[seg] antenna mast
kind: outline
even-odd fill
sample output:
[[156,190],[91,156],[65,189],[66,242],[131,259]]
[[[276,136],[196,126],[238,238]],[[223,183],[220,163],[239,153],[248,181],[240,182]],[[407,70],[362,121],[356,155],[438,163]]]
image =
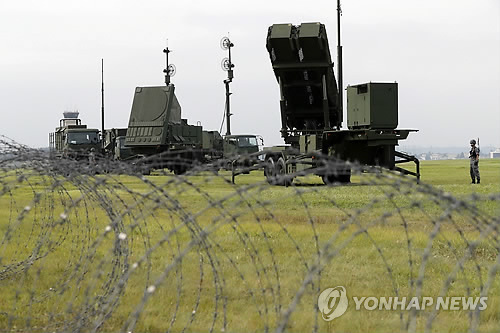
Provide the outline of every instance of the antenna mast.
[[228,72],[228,77],[223,81],[225,85],[226,95],[226,124],[227,128],[226,135],[231,135],[230,122],[230,116],[232,115],[230,112],[230,96],[232,93],[230,92],[229,85],[232,81],[233,77],[233,71],[234,65],[231,59],[231,49],[234,45],[227,36],[221,39],[221,48],[224,50],[228,50],[228,58],[224,58],[221,64],[223,70]]
[[104,99],[104,82],[103,57],[101,60],[101,129],[101,139],[103,148],[104,148],[105,142],[104,138],[105,132],[105,124]]
[[337,0],[337,25],[338,43],[337,47],[338,63],[338,101],[339,109],[341,116],[343,113],[343,70],[342,57],[341,34],[341,22],[340,24],[342,12],[340,1],[341,0]]
[[165,73],[165,83],[167,86],[170,85],[170,78],[174,76],[176,72],[176,68],[174,64],[169,64],[169,53],[173,52],[168,48],[168,38],[167,40],[167,45],[165,49],[164,48],[163,53],[165,53],[166,59],[166,66],[164,70],[163,69],[163,73]]
[[163,71],[165,74],[165,84],[168,86],[170,83],[170,76],[168,72],[169,60],[168,62],[169,53],[171,52],[167,46],[163,51],[165,53],[166,59],[166,66],[164,70]]

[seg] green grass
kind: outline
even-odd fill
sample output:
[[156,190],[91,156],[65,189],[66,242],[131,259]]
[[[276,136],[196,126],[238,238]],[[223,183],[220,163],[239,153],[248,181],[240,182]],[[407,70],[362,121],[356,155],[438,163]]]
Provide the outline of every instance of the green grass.
[[[317,186],[321,179],[312,176],[296,179],[296,187],[272,187],[263,183],[262,171],[237,177],[235,186],[207,174],[185,177],[181,183],[170,175],[148,176],[145,182],[136,177],[114,176],[105,186],[97,185],[82,193],[76,185],[66,183],[51,191],[47,190],[53,180],[36,175],[18,183],[12,175],[3,175],[1,182],[12,188],[0,197],[0,235],[4,235],[0,248],[0,278],[5,266],[20,271],[0,280],[0,330],[28,327],[33,329],[61,327],[63,323],[83,317],[98,321],[106,299],[115,300],[113,292],[122,294],[104,321],[101,331],[120,331],[137,310],[140,315],[134,331],[155,332],[169,330],[174,314],[173,331],[207,331],[216,313],[215,331],[221,331],[225,317],[228,332],[263,331],[266,325],[274,329],[295,297],[310,269],[319,262],[322,274],[313,274],[312,284],[308,284],[288,323],[288,330],[294,332],[312,331],[316,320],[321,332],[405,331],[408,311],[355,311],[352,303],[344,316],[326,323],[313,310],[322,289],[343,285],[350,296],[413,296],[422,265],[424,251],[437,224],[440,228],[433,241],[423,275],[422,296],[437,296],[445,285],[449,296],[479,295],[481,286],[489,285],[488,308],[481,313],[480,331],[493,331],[500,326],[500,278],[487,274],[498,260],[497,231],[487,227],[500,213],[500,201],[489,197],[500,192],[500,160],[482,160],[480,166],[482,185],[470,185],[467,160],[451,161],[425,161],[421,163],[422,185],[417,185],[413,178],[379,178],[371,174],[353,175],[352,184],[345,186]],[[434,321],[433,331],[465,332],[470,324],[467,311],[440,311]],[[199,240],[200,232],[196,228],[209,230],[207,243],[194,245],[176,265],[174,260],[194,240]],[[423,331],[431,311],[424,311],[417,317],[417,331]],[[145,289],[154,284],[157,290],[142,304]],[[105,227],[118,220],[117,230],[104,234]],[[126,281],[123,290],[113,289],[124,276]],[[121,241],[117,238],[119,232],[127,233],[127,238]],[[40,201],[33,203],[34,193],[40,193]],[[478,242],[471,254],[468,244]],[[68,219],[59,218],[65,207]],[[131,269],[134,262],[141,262],[137,269]],[[33,207],[29,212],[23,213],[24,206]],[[170,264],[173,269],[163,277]],[[105,213],[110,206],[113,216]],[[177,226],[178,232],[169,234]]]

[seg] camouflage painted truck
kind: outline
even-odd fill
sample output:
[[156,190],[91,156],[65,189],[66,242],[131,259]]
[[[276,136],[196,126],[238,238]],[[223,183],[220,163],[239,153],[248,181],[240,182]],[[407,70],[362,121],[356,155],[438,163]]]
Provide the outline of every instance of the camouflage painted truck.
[[[304,23],[297,26],[290,24],[276,24],[269,27],[266,45],[278,84],[280,93],[281,133],[286,145],[274,147],[265,154],[265,174],[269,183],[280,185],[289,185],[293,179],[290,175],[302,170],[311,169],[327,184],[337,182],[350,183],[351,171],[349,163],[340,163],[335,170],[320,167],[325,162],[316,157],[320,155],[341,161],[355,161],[363,164],[383,167],[419,177],[419,167],[417,158],[396,151],[399,140],[404,140],[414,130],[396,129],[398,124],[398,83],[384,83],[372,82],[347,87],[347,120],[348,130],[341,130],[343,117],[339,91],[342,87],[336,83],[325,26],[320,23]],[[416,173],[395,166],[397,163],[416,162]]]
[[98,129],[87,128],[78,117],[80,112],[67,111],[63,113],[64,118],[60,120],[60,124],[55,130],[55,132],[49,133],[49,148],[52,155],[60,158],[89,159],[89,154],[100,151],[101,143]]

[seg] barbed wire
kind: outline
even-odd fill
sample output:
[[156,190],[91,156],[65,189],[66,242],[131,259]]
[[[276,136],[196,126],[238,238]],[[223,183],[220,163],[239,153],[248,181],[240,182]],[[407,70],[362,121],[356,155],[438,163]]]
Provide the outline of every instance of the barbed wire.
[[[289,187],[271,186],[257,171],[232,183],[232,173],[221,170],[221,165],[197,165],[180,177],[165,169],[155,170],[151,176],[144,176],[142,170],[132,163],[102,159],[96,161],[53,158],[48,152],[32,149],[1,136],[0,146],[0,331],[86,331],[158,331],[175,332],[198,331],[307,331],[318,332],[332,329],[322,318],[317,299],[323,289],[337,285],[347,285],[361,296],[434,297],[451,295],[488,297],[490,303],[487,318],[478,310],[463,311],[468,320],[462,323],[470,331],[480,330],[483,325],[498,325],[498,293],[500,193],[457,197],[438,188],[384,169],[349,164],[356,183],[347,185],[318,186],[313,173],[327,174],[339,169],[338,162],[327,159],[317,171],[305,170],[274,181]],[[394,318],[383,324],[385,329],[407,331],[429,331],[455,320],[433,308],[425,312],[414,309],[393,311]],[[350,311],[351,320],[362,314]],[[358,327],[343,323],[352,332]],[[302,181],[290,181],[300,176]]]

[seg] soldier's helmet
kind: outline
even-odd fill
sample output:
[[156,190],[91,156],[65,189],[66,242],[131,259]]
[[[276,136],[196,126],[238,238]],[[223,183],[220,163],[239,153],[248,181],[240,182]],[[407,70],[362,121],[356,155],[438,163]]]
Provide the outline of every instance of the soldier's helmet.
[[473,140],[470,140],[470,144],[476,144],[476,140],[475,139],[471,139]]

